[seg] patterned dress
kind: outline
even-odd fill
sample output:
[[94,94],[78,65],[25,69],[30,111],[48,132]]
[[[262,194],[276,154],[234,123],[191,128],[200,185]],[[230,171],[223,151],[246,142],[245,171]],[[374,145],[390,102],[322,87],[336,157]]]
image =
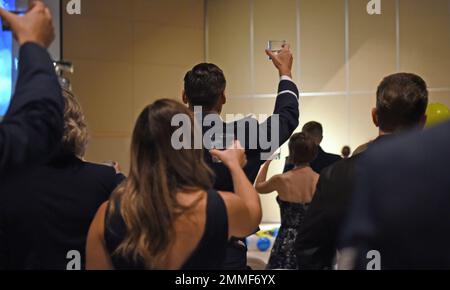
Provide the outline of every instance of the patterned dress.
[[283,201],[279,198],[277,198],[277,202],[279,203],[282,223],[273,247],[267,268],[267,269],[272,270],[279,269],[294,270],[298,269],[296,256],[294,246],[297,235],[298,234],[297,229],[303,221],[308,205],[296,203],[291,203]]

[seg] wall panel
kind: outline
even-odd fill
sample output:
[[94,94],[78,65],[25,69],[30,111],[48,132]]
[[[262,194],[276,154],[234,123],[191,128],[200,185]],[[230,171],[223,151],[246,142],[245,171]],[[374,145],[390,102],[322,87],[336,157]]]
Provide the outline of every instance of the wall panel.
[[395,0],[386,0],[382,2],[382,15],[368,15],[366,11],[367,1],[355,0],[349,0],[349,18],[350,30],[349,39],[350,49],[349,54],[350,58],[349,62],[350,72],[350,91],[374,91],[382,78],[387,75],[396,72],[396,13]]
[[208,57],[207,61],[212,62],[220,66],[223,70],[227,79],[227,94],[230,99],[239,96],[252,94],[250,47],[250,0],[214,0],[212,1],[207,1],[208,33],[208,49],[207,53]]
[[253,90],[257,94],[266,94],[275,93],[279,79],[278,73],[264,51],[269,40],[286,40],[291,46],[293,51],[297,51],[297,39],[296,22],[297,0],[258,0],[254,2],[254,48],[253,52],[255,89]]
[[75,73],[72,77],[74,91],[79,96],[85,110],[92,138],[86,157],[89,161],[100,162],[107,160],[118,160],[124,172],[128,172],[129,160],[129,142],[136,117],[144,107],[159,98],[170,98],[181,100],[184,74],[196,64],[205,61],[204,42],[204,0],[133,0],[129,1],[115,0],[91,0],[82,2],[82,15],[64,16],[64,51],[66,60],[72,61],[75,66]]
[[424,77],[430,87],[435,88],[450,88],[450,22],[449,18],[450,8],[450,4],[448,0],[430,0],[426,1],[416,0],[400,0],[401,42],[401,68],[403,71],[414,72]]
[[345,91],[346,87],[345,72],[345,24],[344,17],[345,13],[344,4],[344,0],[300,0],[300,44],[300,84],[303,90],[307,92],[327,92]]

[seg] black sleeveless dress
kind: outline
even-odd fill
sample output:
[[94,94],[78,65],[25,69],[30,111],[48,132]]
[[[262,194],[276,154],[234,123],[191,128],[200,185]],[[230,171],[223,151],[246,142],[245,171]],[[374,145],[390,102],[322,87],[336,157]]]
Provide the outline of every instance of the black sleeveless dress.
[[[223,268],[223,264],[228,243],[228,218],[226,206],[221,196],[214,190],[209,190],[207,193],[206,222],[203,236],[196,248],[180,270],[219,270]],[[116,211],[114,215],[110,215],[110,210],[108,207],[105,220],[105,228],[104,239],[114,267],[117,270],[146,270],[145,264],[141,262],[136,262],[121,256],[113,254],[124,238],[126,234],[126,226],[120,212]]]

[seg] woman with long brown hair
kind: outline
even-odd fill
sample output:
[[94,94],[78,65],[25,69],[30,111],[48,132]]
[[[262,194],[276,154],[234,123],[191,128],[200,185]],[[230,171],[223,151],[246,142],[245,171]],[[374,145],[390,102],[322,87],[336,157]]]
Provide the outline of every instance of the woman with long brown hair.
[[[213,178],[211,171],[203,160],[204,151],[193,149],[175,150],[171,143],[172,136],[179,127],[171,125],[173,117],[183,113],[194,124],[193,112],[176,101],[164,99],[157,101],[144,109],[137,121],[132,138],[131,153],[131,167],[128,179],[116,191],[110,201],[101,206],[91,226],[87,246],[87,269],[220,269],[224,258],[228,239],[232,236],[244,237],[252,233],[261,220],[261,207],[258,195],[242,169],[246,162],[244,151],[240,148],[223,151],[213,150],[211,153],[222,161],[232,172],[236,194],[211,190]],[[196,127],[191,125],[191,134],[195,134]]]

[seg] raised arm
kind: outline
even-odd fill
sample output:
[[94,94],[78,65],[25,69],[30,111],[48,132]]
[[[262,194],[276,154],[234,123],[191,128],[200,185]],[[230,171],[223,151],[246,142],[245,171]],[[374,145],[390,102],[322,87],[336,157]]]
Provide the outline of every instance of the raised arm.
[[29,12],[21,18],[0,8],[0,16],[10,24],[16,38],[21,46],[19,60],[19,75],[14,95],[7,113],[0,125],[0,174],[33,162],[45,161],[62,138],[63,126],[63,101],[61,89],[50,57],[46,50],[53,40],[52,17],[47,7],[40,1],[33,1]]
[[258,192],[262,194],[266,194],[271,193],[279,189],[280,176],[278,175],[274,176],[270,179],[267,182],[267,174],[271,163],[271,159],[263,165],[257,178],[255,183],[255,187]]
[[[273,138],[277,138],[280,146],[288,140],[299,124],[299,91],[292,79],[292,72],[293,58],[292,53],[288,44],[287,43],[277,55],[269,50],[266,50],[267,55],[271,58],[280,75],[280,82],[278,88],[278,92],[275,104],[273,115],[260,125],[260,129],[259,133],[268,136],[268,140],[273,140]],[[272,122],[277,115],[279,121],[278,128],[272,126],[276,124]],[[270,148],[274,151],[279,148]]]
[[245,237],[253,233],[260,223],[262,218],[262,210],[259,196],[242,169],[246,162],[245,153],[240,144],[236,141],[236,148],[224,151],[212,150],[211,154],[221,160],[229,169],[232,176],[235,194],[228,192],[220,192],[220,194],[224,199],[227,209],[229,225],[229,237]]

